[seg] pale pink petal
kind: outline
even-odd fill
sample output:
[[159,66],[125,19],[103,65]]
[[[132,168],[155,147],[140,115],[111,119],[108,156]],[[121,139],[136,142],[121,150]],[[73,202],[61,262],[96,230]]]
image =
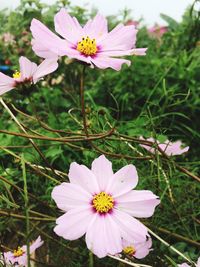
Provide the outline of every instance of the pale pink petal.
[[104,37],[102,36],[107,35],[108,31],[107,21],[105,17],[99,14],[98,14],[92,19],[94,20],[89,20],[86,25],[85,25],[83,29],[84,29],[85,35],[92,39],[94,38],[98,40],[98,39]]
[[121,70],[122,64],[127,64],[129,67],[131,63],[129,60],[117,58],[111,58],[104,56],[97,56],[99,55],[95,56],[97,57],[91,58],[92,63],[98,67],[98,68],[102,69],[111,68],[117,71]]
[[88,226],[95,215],[92,210],[91,207],[84,208],[80,207],[82,208],[78,208],[70,210],[66,213],[57,219],[56,222],[57,225],[54,229],[54,231],[57,235],[62,237],[68,240],[74,240],[79,238],[85,234],[87,230]]
[[116,50],[104,51],[100,51],[98,54],[98,56],[112,56],[110,57],[115,56],[113,57],[118,56],[135,55],[142,55],[140,56],[145,55],[146,55],[146,52],[147,48],[133,48],[135,49],[127,50]]
[[116,209],[114,209],[112,213],[112,217],[120,229],[121,235],[121,237],[130,242],[132,242],[135,240],[137,240],[137,242],[143,242],[146,240],[146,236],[148,236],[148,233],[146,227],[140,222],[136,219],[125,213]]
[[22,81],[26,79],[32,78],[33,76],[33,74],[37,68],[37,64],[34,64],[36,63],[30,61],[28,58],[21,56],[19,60],[20,67],[20,71],[21,75],[20,80],[22,80]]
[[106,189],[106,187],[113,174],[112,165],[112,163],[103,155],[102,155],[96,159],[92,162],[92,167],[91,169],[92,171],[95,175],[99,185],[99,187],[101,191],[105,191]]
[[18,263],[20,267],[23,266],[27,266],[27,254],[23,254],[23,255],[17,258],[17,263]]
[[141,56],[147,55],[146,54],[147,48],[134,48],[136,49],[132,49],[132,55]]
[[67,56],[70,58],[74,58],[80,61],[83,61],[91,65],[92,64],[91,59],[91,57],[89,56],[87,57],[83,55],[78,51],[74,49],[69,49],[68,52]]
[[79,40],[83,37],[82,34],[83,30],[79,23],[77,23],[76,19],[71,17],[68,13],[65,8],[62,8],[55,16],[54,21],[55,25],[55,29],[57,33],[58,33],[67,40],[73,45],[76,45]]
[[178,267],[191,267],[186,263],[184,263],[182,264],[179,265],[178,263]]
[[37,68],[34,73],[33,77],[33,81],[35,84],[38,80],[46,75],[47,75],[55,71],[58,67],[58,61],[57,63],[58,58],[48,58],[50,59],[45,59]]
[[106,243],[107,247],[107,249],[108,253],[113,255],[122,251],[121,233],[119,228],[115,221],[113,220],[112,215],[113,214],[107,214],[105,219],[105,228],[107,239],[108,242]]
[[108,213],[106,216],[102,216],[98,214],[96,214],[95,218],[92,220],[87,230],[86,235],[86,243],[89,250],[90,250],[96,255],[100,258],[107,256],[107,254],[115,254],[121,252],[122,250],[121,238],[119,230],[117,226],[113,220],[112,220],[110,215]]
[[200,258],[199,256],[197,263],[197,267],[200,267]]
[[104,39],[103,39],[97,44],[100,46],[101,46],[103,51],[118,50],[127,50],[131,49],[135,47],[136,37],[137,31],[133,25],[125,26],[122,24],[120,24],[114,28],[111,32],[106,35]]
[[90,194],[81,187],[79,185],[70,183],[62,183],[61,185],[55,186],[53,190],[51,195],[59,209],[64,210],[62,211],[67,211],[73,208],[76,208],[80,206],[88,206],[92,198],[92,195]]
[[149,253],[152,246],[152,241],[150,237],[146,242],[139,243],[135,243],[135,247],[136,251],[134,255],[135,258],[140,259],[145,258]]
[[30,254],[31,254],[38,248],[43,245],[44,241],[42,241],[40,235],[30,246]]
[[155,210],[155,208],[160,202],[160,201],[157,196],[152,193],[151,191],[143,190],[131,190],[131,191],[125,194],[115,198],[117,208],[124,212],[125,212],[135,217],[142,218],[146,218],[152,216]]
[[15,87],[15,80],[12,78],[0,72],[0,95],[1,95],[9,91]]
[[12,252],[10,251],[6,252],[4,252],[3,255],[4,259],[7,264],[11,264],[9,263],[13,264],[17,261],[16,260],[14,257]]
[[100,192],[96,177],[95,176],[92,171],[87,168],[86,166],[77,164],[78,163],[72,162],[74,163],[71,163],[69,172],[68,176],[71,183],[80,185],[82,188],[94,195],[95,194]]
[[[67,41],[60,38],[52,32],[43,24],[39,21],[35,19],[33,19],[31,23],[31,25],[30,29],[34,38],[35,42],[38,43],[38,42],[42,44],[42,48],[46,47],[47,51],[53,52],[54,53],[58,56],[62,56],[66,54],[68,45]],[[35,52],[37,53],[36,49]]]
[[137,184],[138,182],[138,178],[137,171],[134,165],[130,164],[131,165],[126,165],[126,166],[122,168],[114,174],[112,178],[110,183],[108,184],[107,191],[108,192],[113,195],[114,199],[115,198],[128,192],[134,188]]
[[57,55],[57,54],[51,51],[46,47],[48,46],[45,46],[40,42],[37,40],[37,41],[34,39],[32,39],[31,44],[32,44],[32,48],[36,55],[40,56],[38,57],[47,58],[51,58],[51,57],[55,58]]
[[182,148],[182,144],[183,145],[181,141],[179,141],[173,142],[173,143],[168,140],[167,141],[166,139],[165,144],[159,144],[159,146],[168,156],[179,155],[180,155],[188,151],[189,149],[189,147]]
[[[148,151],[152,153],[155,153],[156,151],[155,147],[156,145],[156,140],[153,138],[152,137],[145,139],[141,136],[140,135],[140,139],[145,141],[145,140],[154,143],[152,145],[148,145],[140,144],[140,146],[144,148]],[[155,142],[155,146],[154,144]]]
[[85,241],[86,239],[87,248],[93,252],[94,254],[100,258],[104,257],[107,255],[106,246],[105,226],[104,222],[104,218],[102,215],[102,218],[96,213],[93,219],[90,223],[86,232]]

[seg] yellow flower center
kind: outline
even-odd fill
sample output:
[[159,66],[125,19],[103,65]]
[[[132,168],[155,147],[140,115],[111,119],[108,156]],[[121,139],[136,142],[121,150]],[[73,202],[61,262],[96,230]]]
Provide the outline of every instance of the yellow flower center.
[[15,71],[14,75],[13,73],[13,78],[17,79],[21,77],[21,73],[19,71]]
[[76,49],[80,52],[87,56],[95,55],[98,49],[97,50],[96,40],[94,39],[90,39],[87,35],[86,39],[85,37],[83,37],[81,42],[80,40],[77,45],[77,48]]
[[106,213],[108,212],[113,208],[114,204],[114,200],[111,195],[108,194],[104,192],[100,192],[102,193],[96,194],[93,198],[92,203],[93,207],[97,212],[102,213]]
[[19,257],[23,255],[25,253],[21,247],[18,247],[16,251],[15,249],[13,253],[14,257]]
[[128,246],[124,248],[123,251],[125,254],[132,256],[134,255],[136,251],[134,247],[132,246]]

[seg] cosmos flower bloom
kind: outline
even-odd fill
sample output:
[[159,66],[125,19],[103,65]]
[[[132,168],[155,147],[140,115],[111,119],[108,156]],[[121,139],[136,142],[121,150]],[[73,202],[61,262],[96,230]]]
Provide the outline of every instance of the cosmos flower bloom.
[[115,255],[123,250],[122,238],[133,244],[135,239],[138,242],[145,242],[148,233],[146,227],[134,217],[145,218],[152,216],[156,207],[160,202],[157,196],[150,191],[144,190],[131,190],[138,184],[138,177],[136,169],[134,165],[128,165],[122,168],[114,174],[112,168],[112,163],[103,155],[93,161],[91,170],[84,165],[80,165],[74,162],[70,165],[69,176],[70,183],[63,183],[55,187],[52,192],[52,197],[55,201],[58,207],[66,213],[56,220],[57,225],[54,229],[56,234],[68,240],[74,240],[79,238],[86,234],[85,238],[88,249],[99,257],[104,257],[108,254]]
[[125,240],[122,240],[123,250],[124,253],[132,257],[139,259],[145,258],[149,253],[151,249],[152,243],[152,241],[150,237],[148,239],[143,242],[139,242],[135,241],[136,242],[131,243]]
[[38,66],[25,57],[21,56],[19,60],[20,70],[21,71],[17,71],[13,74],[13,78],[10,77],[0,72],[0,95],[4,94],[12,89],[17,87],[22,84],[29,84],[34,83],[34,84],[40,79],[46,75],[56,70],[58,66],[57,59],[57,58],[46,59]]
[[[171,142],[168,140],[164,141],[166,142],[161,143],[153,138],[144,139],[143,137],[140,137],[141,140],[144,140],[152,142],[158,145],[158,146],[161,150],[165,152],[165,154],[169,156],[180,155],[187,152],[189,150],[189,146],[182,148],[183,144],[181,141]],[[152,147],[147,145],[141,144],[140,145],[148,151],[154,154],[155,154],[156,150],[156,147]]]
[[[183,264],[178,265],[178,267],[190,267],[187,263],[183,263]],[[199,256],[196,267],[200,267],[200,258]]]
[[72,17],[67,13],[66,9],[62,8],[55,16],[54,22],[55,24],[55,31],[64,38],[59,37],[51,31],[43,24],[39,21],[33,18],[31,25],[31,31],[34,38],[32,42],[34,52],[39,56],[45,58],[51,57],[56,55],[59,56],[67,56],[70,58],[74,58],[78,60],[83,61],[93,66],[103,69],[110,67],[116,70],[120,70],[123,63],[130,65],[131,61],[117,57],[132,55],[145,55],[146,51],[146,48],[135,48],[137,30],[136,30],[134,25],[124,26],[122,23],[117,26],[110,32],[108,32],[107,22],[106,18],[98,14],[93,19],[88,21],[84,27],[80,25],[76,18]]
[[168,27],[166,26],[162,26],[157,25],[153,26],[154,27],[148,29],[148,31],[151,37],[157,38],[161,38],[168,30]]
[[[22,267],[27,266],[27,246],[25,245],[21,246],[23,247],[19,247],[13,252],[9,251],[4,253],[3,258],[6,264],[11,264],[15,266],[16,267]],[[42,241],[40,235],[30,246],[30,255],[38,248],[43,245],[44,242]]]

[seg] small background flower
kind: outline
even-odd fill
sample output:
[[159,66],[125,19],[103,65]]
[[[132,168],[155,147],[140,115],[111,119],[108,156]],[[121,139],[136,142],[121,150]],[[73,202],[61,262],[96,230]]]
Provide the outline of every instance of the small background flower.
[[[27,246],[25,245],[21,246],[23,247],[19,247],[13,252],[9,251],[4,253],[3,256],[4,259],[6,264],[13,264],[14,266],[25,267],[27,266]],[[40,235],[30,246],[30,255],[34,253],[34,251],[43,245],[44,241],[42,241]]]
[[143,242],[138,242],[136,241],[133,243],[128,242],[125,240],[122,241],[123,247],[123,252],[129,256],[134,257],[138,259],[140,259],[144,258],[148,255],[150,251],[152,246],[152,241],[150,237],[148,239]]
[[145,140],[149,141],[153,143],[152,146],[148,145],[140,144],[140,146],[144,148],[150,152],[154,154],[155,154],[156,150],[157,152],[156,145],[167,155],[170,156],[180,155],[187,152],[189,150],[189,146],[183,147],[185,145],[180,141],[170,142],[169,140],[163,141],[165,142],[160,142],[151,137],[151,138],[144,139],[143,137],[140,137],[141,140]]
[[151,37],[156,38],[160,38],[168,31],[168,27],[166,26],[162,26],[156,25],[148,29],[148,32]]
[[0,72],[0,95],[1,95],[23,84],[28,84],[29,86],[33,83],[37,83],[41,78],[50,73],[54,72],[57,68],[58,67],[57,58],[52,58],[44,60],[38,67],[36,64],[25,57],[20,57],[19,62],[20,67],[20,71],[15,71],[12,78]]

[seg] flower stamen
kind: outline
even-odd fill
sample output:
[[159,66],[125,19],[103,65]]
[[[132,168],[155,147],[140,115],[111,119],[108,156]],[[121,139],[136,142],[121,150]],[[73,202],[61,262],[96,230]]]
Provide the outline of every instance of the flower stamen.
[[130,256],[133,256],[134,255],[136,251],[134,247],[132,246],[128,246],[124,248],[123,251],[124,253]]
[[19,257],[23,255],[25,253],[21,247],[19,247],[15,250],[14,251],[13,253],[14,257]]
[[102,214],[102,213],[106,213],[110,211],[114,206],[114,200],[112,196],[108,194],[103,191],[101,193],[94,195],[92,202],[92,205],[94,209],[98,212]]
[[21,77],[21,73],[20,72],[16,70],[14,74],[13,75],[14,80],[15,79],[19,79]]
[[95,55],[98,49],[97,50],[96,40],[94,39],[90,39],[87,35],[86,39],[84,36],[82,39],[82,41],[79,41],[76,48],[78,51],[87,56]]

